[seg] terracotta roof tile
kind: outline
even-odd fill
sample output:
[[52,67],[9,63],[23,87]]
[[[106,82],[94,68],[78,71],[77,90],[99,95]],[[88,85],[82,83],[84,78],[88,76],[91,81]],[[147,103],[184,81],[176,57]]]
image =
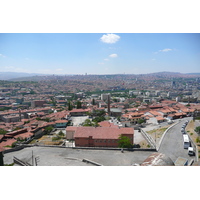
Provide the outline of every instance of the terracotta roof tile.
[[106,127],[77,127],[77,129],[74,135],[74,138],[84,137],[88,138],[90,136],[94,137],[92,138],[95,139],[118,139],[118,137],[122,134],[134,134],[134,129],[132,128],[124,128]]

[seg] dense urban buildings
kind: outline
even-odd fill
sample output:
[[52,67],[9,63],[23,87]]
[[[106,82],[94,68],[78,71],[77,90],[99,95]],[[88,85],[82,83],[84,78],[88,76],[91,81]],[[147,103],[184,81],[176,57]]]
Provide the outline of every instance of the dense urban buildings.
[[[17,79],[8,81],[0,80],[0,146],[1,152],[7,151],[21,144],[37,143],[42,136],[49,135],[46,139],[46,144],[77,147],[86,147],[121,148],[119,144],[123,135],[128,138],[130,147],[135,147],[135,131],[142,127],[167,123],[169,124],[178,119],[183,119],[189,117],[198,117],[200,112],[200,75],[196,74],[190,74],[170,73],[165,72],[159,73],[140,75],[85,75],[63,76],[40,76]],[[152,147],[148,143],[147,148]],[[53,139],[47,142],[48,138]],[[57,131],[58,135],[53,134]]]

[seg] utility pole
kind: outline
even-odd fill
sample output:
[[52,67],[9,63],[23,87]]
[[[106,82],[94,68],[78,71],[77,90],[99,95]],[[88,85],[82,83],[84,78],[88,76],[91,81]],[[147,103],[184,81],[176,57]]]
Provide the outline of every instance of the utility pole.
[[35,161],[36,167],[37,165],[40,160],[39,156],[35,157]]
[[34,166],[34,162],[33,155],[33,149],[32,151],[32,166]]

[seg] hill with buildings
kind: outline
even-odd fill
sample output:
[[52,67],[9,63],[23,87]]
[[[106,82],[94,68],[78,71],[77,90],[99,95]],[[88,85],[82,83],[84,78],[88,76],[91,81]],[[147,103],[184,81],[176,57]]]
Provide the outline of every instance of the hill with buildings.
[[100,79],[104,80],[113,79],[120,80],[124,80],[143,79],[141,80],[153,79],[157,80],[158,79],[163,79],[182,78],[191,78],[200,77],[200,73],[191,73],[185,74],[177,72],[161,72],[145,74],[108,74],[100,75],[96,74],[90,75],[91,74],[81,75],[74,75],[68,74],[64,75],[60,75],[52,74],[54,75],[39,74],[29,73],[31,74],[25,73],[3,72],[0,72],[0,80],[20,81],[39,81],[58,80],[72,80],[76,79],[78,80],[82,79],[87,80],[94,80]]

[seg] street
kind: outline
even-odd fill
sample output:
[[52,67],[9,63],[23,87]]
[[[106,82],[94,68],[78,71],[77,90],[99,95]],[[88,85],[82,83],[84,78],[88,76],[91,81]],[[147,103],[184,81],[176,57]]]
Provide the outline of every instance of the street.
[[189,156],[188,154],[188,150],[183,148],[183,135],[181,132],[181,128],[184,123],[189,119],[190,121],[190,118],[184,118],[177,124],[168,131],[164,137],[159,150],[158,152],[166,154],[167,156],[171,158],[174,163],[178,157],[181,157],[189,159],[188,160],[189,162],[192,158],[193,159],[195,160],[195,156]]

